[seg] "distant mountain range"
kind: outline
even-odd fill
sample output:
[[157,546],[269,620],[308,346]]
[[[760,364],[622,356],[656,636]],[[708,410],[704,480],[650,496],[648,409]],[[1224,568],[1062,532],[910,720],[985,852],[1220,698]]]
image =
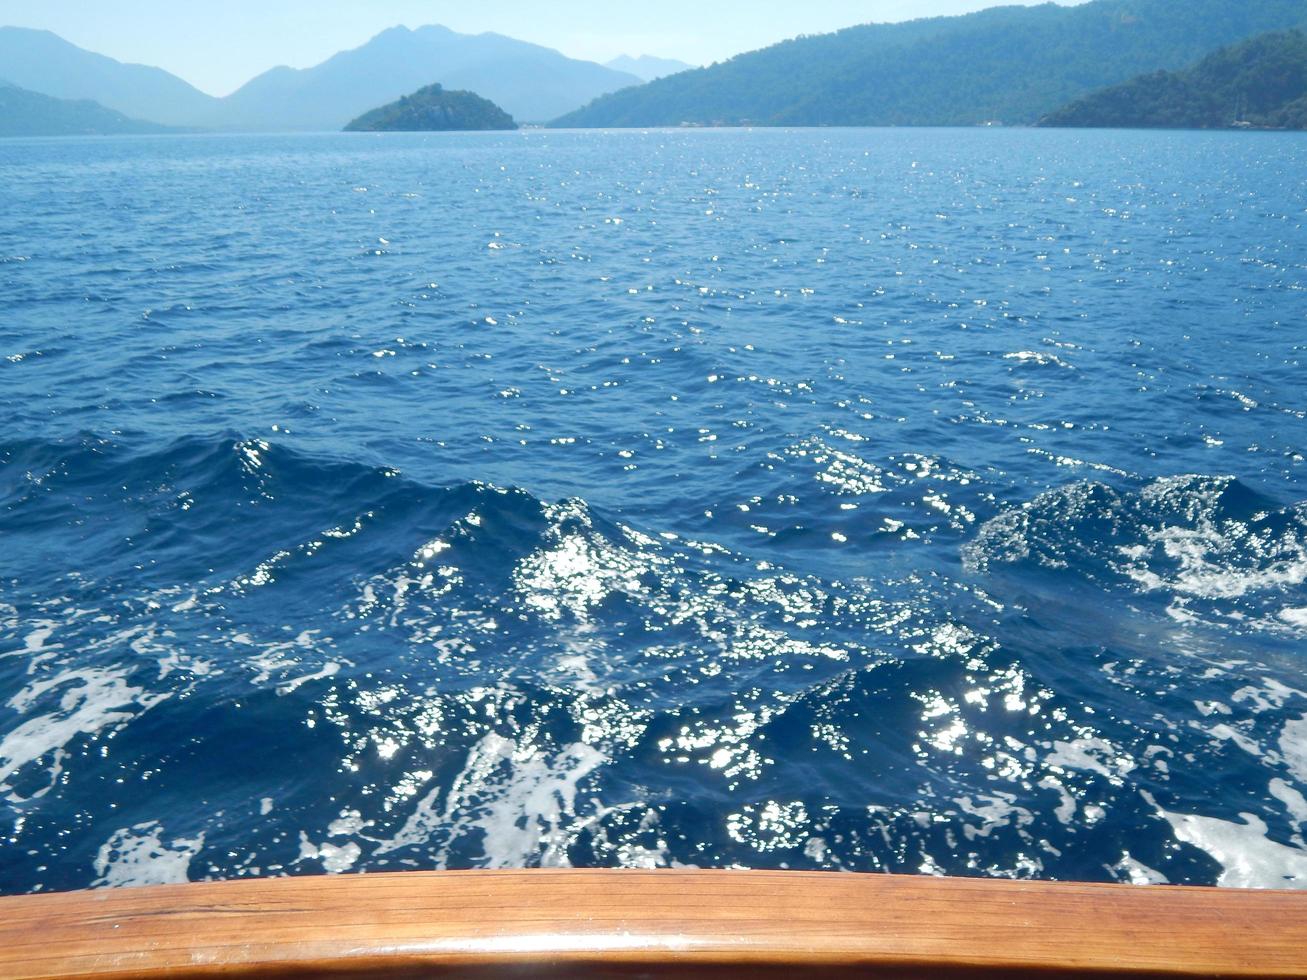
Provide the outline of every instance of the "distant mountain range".
[[497,103],[520,120],[544,123],[605,93],[642,83],[640,78],[596,64],[568,58],[553,50],[495,34],[463,35],[436,25],[415,30],[399,27],[383,32],[360,48],[340,53],[311,69],[276,68],[257,77],[227,98],[213,98],[161,69],[127,64],[83,50],[46,31],[0,27],[0,70],[9,81],[28,90],[65,99],[91,99],[130,117],[169,125],[234,130],[275,131],[339,130],[360,114],[435,82],[451,89],[469,89]]
[[[362,114],[434,84],[478,94],[522,122],[582,127],[713,125],[837,126],[1031,124],[1090,95],[1150,73],[1179,71],[1217,50],[1260,35],[1307,26],[1307,0],[1095,0],[1075,6],[998,7],[962,16],[853,27],[833,34],[804,36],[704,68],[648,57],[618,59],[608,66],[568,58],[556,51],[495,34],[463,35],[443,27],[393,28],[310,69],[274,68],[225,98],[213,98],[161,69],[121,63],[76,47],[48,32],[0,27],[0,74],[24,90],[66,100],[93,100],[128,119],[175,126],[240,131],[337,131]],[[1138,108],[1159,99],[1173,109],[1196,93],[1178,75],[1136,81],[1126,99]],[[1199,118],[1196,101],[1175,118]],[[1102,95],[1092,113],[1108,111]],[[1263,84],[1275,87],[1275,78],[1263,72]]]
[[1045,126],[1117,128],[1232,128],[1245,127],[1307,129],[1307,33],[1292,31],[1266,34],[1211,54],[1190,70],[1179,72],[1158,71],[1093,94],[1047,116],[1039,124]]
[[224,100],[211,124],[229,128],[255,129],[338,130],[361,113],[435,82],[449,89],[470,90],[496,103],[518,120],[544,123],[604,93],[639,84],[641,79],[593,63],[570,59],[553,50],[495,34],[463,35],[437,25],[411,30],[400,26],[384,32],[356,50],[343,52],[315,67],[303,70],[276,68],[258,77]]
[[81,49],[50,32],[3,26],[0,30],[0,73],[10,82],[27,90],[66,100],[92,99],[101,105],[132,118],[166,125],[187,126],[203,125],[217,100],[161,69],[124,63]]
[[1217,48],[1266,32],[1307,24],[1307,3],[1302,0],[1096,0],[1079,6],[999,7],[968,15],[851,28],[838,33],[798,38],[709,67],[664,78],[641,87],[612,93],[555,121],[556,126],[595,127],[702,125],[971,125],[992,120],[1025,125],[1088,93],[1148,71],[1182,68]]
[[624,55],[606,63],[607,68],[635,76],[646,82],[689,70],[696,67],[674,59],[666,59],[645,55],[635,58]]
[[138,121],[89,100],[64,100],[37,93],[0,81],[0,137],[145,134],[167,132],[168,128],[160,125]]

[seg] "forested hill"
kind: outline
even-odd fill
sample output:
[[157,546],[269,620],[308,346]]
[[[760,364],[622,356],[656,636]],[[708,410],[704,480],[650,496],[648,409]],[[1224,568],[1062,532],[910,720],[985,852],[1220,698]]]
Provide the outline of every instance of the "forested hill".
[[29,91],[0,80],[0,137],[145,134],[168,132],[168,127],[135,120],[90,100],[64,100]]
[[1263,33],[1307,24],[1305,0],[1096,0],[1079,6],[1000,7],[968,15],[852,28],[833,34],[803,37],[717,64],[605,96],[553,123],[560,127],[658,126],[688,123],[707,125],[971,125],[989,120],[1026,125],[1080,97],[1148,71],[1183,68],[1215,49]]
[[1245,126],[1307,130],[1307,33],[1292,31],[1264,35],[1212,54],[1190,70],[1182,72],[1155,72],[1091,95],[1045,117],[1039,125],[1048,126],[1117,128],[1226,128]]
[[346,132],[394,132],[514,130],[519,128],[511,117],[491,101],[466,91],[447,91],[437,83],[395,102],[371,111],[348,124]]

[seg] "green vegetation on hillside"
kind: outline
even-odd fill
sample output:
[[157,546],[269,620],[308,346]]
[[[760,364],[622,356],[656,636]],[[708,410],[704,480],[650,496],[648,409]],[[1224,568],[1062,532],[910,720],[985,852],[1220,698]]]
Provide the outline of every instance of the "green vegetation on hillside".
[[1226,128],[1242,126],[1307,130],[1307,33],[1293,31],[1263,35],[1238,45],[1221,49],[1186,72],[1159,71],[1093,94],[1045,117],[1039,125],[1054,127],[1143,128]]
[[431,131],[511,130],[519,128],[513,119],[492,102],[467,91],[447,91],[439,84],[433,84],[390,104],[368,112],[348,124],[345,129],[350,132],[408,132]]
[[88,100],[64,100],[40,94],[0,81],[0,137],[145,134],[168,132],[167,127],[131,119],[120,113]]
[[1183,68],[1215,49],[1265,32],[1307,25],[1305,0],[1096,0],[1078,6],[1001,7],[963,16],[858,27],[827,35],[802,37],[718,64],[608,95],[554,122],[559,127],[714,125],[972,125],[991,120],[1027,125],[1075,99],[1148,71]]

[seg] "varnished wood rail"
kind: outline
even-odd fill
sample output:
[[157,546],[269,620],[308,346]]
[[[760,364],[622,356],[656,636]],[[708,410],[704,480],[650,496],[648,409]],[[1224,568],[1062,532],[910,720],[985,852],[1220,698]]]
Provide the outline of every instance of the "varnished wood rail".
[[1124,977],[1307,977],[1307,894],[797,873],[532,871],[384,875],[203,884],[0,899],[0,978],[422,977]]

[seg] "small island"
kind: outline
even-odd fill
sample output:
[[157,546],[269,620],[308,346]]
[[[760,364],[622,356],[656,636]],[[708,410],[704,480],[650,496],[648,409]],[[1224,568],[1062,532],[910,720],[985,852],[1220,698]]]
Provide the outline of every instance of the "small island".
[[1090,95],[1044,117],[1037,125],[1048,127],[1233,129],[1307,129],[1307,34],[1297,30],[1265,34],[1216,52],[1185,72],[1158,71]]
[[387,105],[367,112],[344,127],[346,132],[429,132],[452,131],[505,131],[518,129],[517,123],[496,104],[469,91],[447,91],[439,84],[433,84]]

